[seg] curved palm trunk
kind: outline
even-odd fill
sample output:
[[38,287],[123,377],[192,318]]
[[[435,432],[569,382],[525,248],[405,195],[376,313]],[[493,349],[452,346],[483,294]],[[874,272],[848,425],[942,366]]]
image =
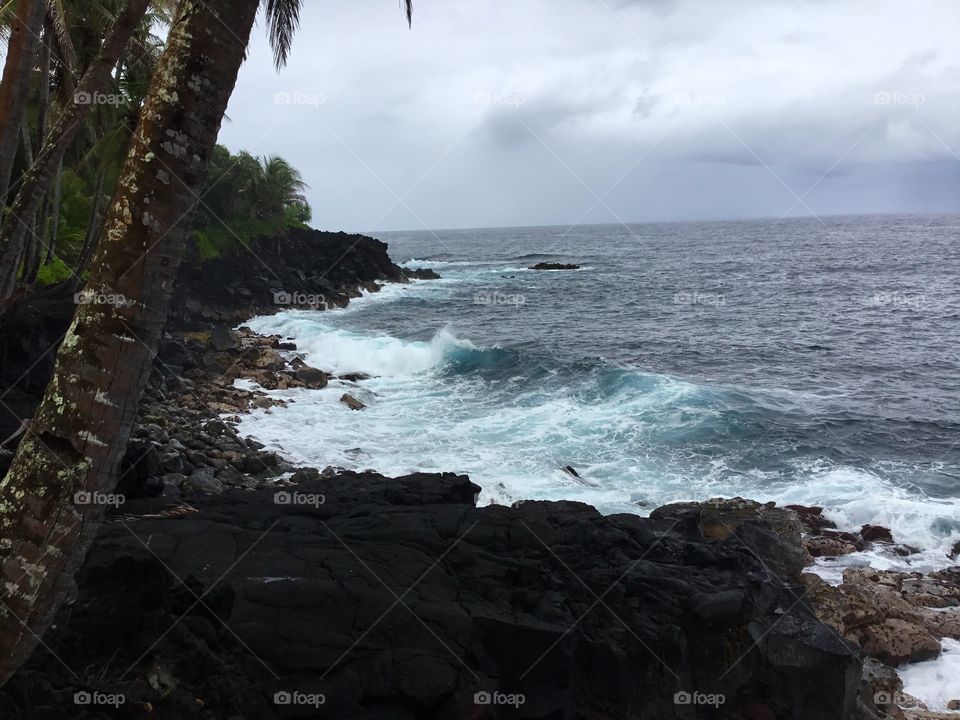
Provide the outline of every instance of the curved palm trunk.
[[34,62],[45,11],[45,0],[17,0],[15,15],[7,48],[7,54],[0,86],[0,207],[4,204],[7,195],[29,93],[31,73]]
[[74,578],[102,520],[104,505],[75,503],[75,492],[112,493],[166,315],[166,308],[196,202],[257,11],[258,0],[183,0],[140,118],[95,257],[87,290],[100,296],[97,303],[82,304],[58,352],[52,380],[6,477],[0,483],[0,686],[30,654],[58,608],[71,593]]
[[[3,249],[0,255],[0,309],[14,292],[19,268],[16,259],[23,256],[26,246],[28,258],[39,253],[36,237],[30,230],[28,219],[35,216],[52,181],[54,176],[83,121],[93,108],[93,101],[109,84],[111,73],[134,31],[146,13],[151,0],[130,0],[123,12],[114,23],[98,55],[91,64],[78,85],[75,97],[82,100],[68,105],[51,128],[37,157],[25,174],[20,188],[0,231]],[[36,269],[31,265],[22,279],[28,285],[32,285]]]

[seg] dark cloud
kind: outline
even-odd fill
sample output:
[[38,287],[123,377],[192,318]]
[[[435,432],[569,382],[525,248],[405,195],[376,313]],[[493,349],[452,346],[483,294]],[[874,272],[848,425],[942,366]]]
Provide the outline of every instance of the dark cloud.
[[[355,230],[549,223],[631,221],[882,210],[928,212],[960,209],[960,125],[960,49],[952,33],[960,23],[960,5],[950,0],[928,0],[922,13],[898,0],[819,1],[737,0],[703,3],[690,0],[532,0],[506,5],[418,0],[414,30],[408,30],[392,2],[307,4],[289,68],[277,77],[266,42],[258,33],[243,71],[220,139],[231,147],[285,156],[305,172],[318,226]],[[301,101],[280,103],[278,93]],[[795,200],[812,186],[802,205]]]

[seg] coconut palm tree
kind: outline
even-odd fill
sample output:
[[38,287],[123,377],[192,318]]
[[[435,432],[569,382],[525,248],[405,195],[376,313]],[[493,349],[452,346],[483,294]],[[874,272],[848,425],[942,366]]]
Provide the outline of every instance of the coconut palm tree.
[[39,242],[31,221],[38,211],[63,159],[82,123],[95,106],[93,99],[107,88],[113,71],[134,32],[146,13],[151,0],[130,0],[110,29],[97,55],[90,64],[77,86],[76,100],[63,109],[50,131],[41,150],[23,177],[19,190],[0,228],[0,307],[13,295],[21,262],[27,259],[27,272],[31,281],[39,266]]
[[270,156],[259,159],[254,175],[249,181],[248,191],[253,201],[251,205],[251,217],[255,219],[279,219],[282,228],[286,209],[290,206],[307,203],[304,191],[308,188],[299,171],[282,158],[277,156]]
[[31,84],[31,77],[45,13],[46,0],[17,0],[13,7],[14,12],[9,21],[10,25],[7,53],[0,85],[0,207],[6,198],[19,142]]
[[[87,289],[104,303],[81,304],[58,353],[51,382],[5,478],[0,483],[0,588],[0,686],[25,661],[74,587],[73,576],[81,565],[103,517],[103,505],[75,503],[76,493],[111,493],[166,318],[167,304],[200,191],[257,12],[259,0],[182,0],[136,131],[93,263]],[[287,59],[302,0],[267,0],[268,30],[280,67]],[[409,22],[412,0],[404,0]]]

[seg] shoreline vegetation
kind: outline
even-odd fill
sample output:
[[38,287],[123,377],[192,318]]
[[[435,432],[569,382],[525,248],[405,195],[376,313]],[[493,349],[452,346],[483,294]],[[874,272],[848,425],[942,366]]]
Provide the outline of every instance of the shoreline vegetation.
[[[960,571],[955,567],[925,575],[848,568],[839,587],[805,571],[813,557],[840,556],[877,543],[909,555],[889,528],[837,529],[814,507],[781,508],[736,497],[674,504],[639,515],[604,515],[582,503],[533,501],[477,507],[480,486],[453,472],[387,478],[374,471],[297,467],[237,429],[242,416],[254,409],[279,413],[288,402],[265,391],[306,393],[337,383],[346,389],[340,400],[361,416],[366,408],[349,392],[367,378],[308,366],[290,338],[258,335],[241,326],[255,316],[284,310],[340,308],[385,284],[437,279],[432,271],[399,268],[376,238],[310,230],[311,212],[300,173],[282,158],[234,154],[216,143],[261,8],[277,69],[284,67],[300,22],[301,0],[134,0],[81,5],[47,0],[10,0],[0,15],[6,52],[0,86],[0,549],[0,717],[12,720],[132,718],[217,720],[324,717],[375,720],[518,718],[740,718],[748,720],[891,720],[948,718],[905,695],[895,666],[935,659],[944,637],[960,641]],[[400,0],[407,25],[412,23],[412,0]],[[576,270],[577,266],[545,263],[539,270]]]

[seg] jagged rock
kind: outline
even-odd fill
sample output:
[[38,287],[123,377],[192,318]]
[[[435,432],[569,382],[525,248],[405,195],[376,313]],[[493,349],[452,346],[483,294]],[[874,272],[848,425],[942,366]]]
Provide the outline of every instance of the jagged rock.
[[933,608],[949,607],[950,600],[960,595],[960,588],[947,579],[863,568],[850,568],[844,571],[843,584],[839,587],[831,587],[818,578],[806,574],[802,578],[807,590],[806,596],[820,619],[835,628],[842,636],[859,644],[867,654],[891,665],[934,658],[940,654],[940,637],[960,638],[960,614],[952,611],[938,611]]
[[317,480],[320,478],[320,471],[314,468],[300,468],[290,476],[290,482],[294,484],[300,484],[308,481]]
[[230,350],[238,346],[238,340],[231,328],[225,325],[218,325],[211,331],[210,344],[218,351]]
[[338,376],[338,379],[350,382],[356,383],[361,381],[370,379],[372,377],[366,373],[358,372],[350,373],[343,374]]
[[893,544],[894,541],[890,530],[881,526],[867,524],[863,526],[859,532],[863,540],[869,542],[879,542]]
[[262,473],[276,469],[280,462],[280,458],[275,453],[269,452],[261,452],[254,455],[247,456],[244,463],[244,472],[252,474]]
[[736,545],[757,556],[770,571],[787,578],[797,578],[806,564],[806,555],[801,540],[801,526],[796,513],[776,506],[772,503],[763,504],[737,497],[732,499],[714,499],[699,503],[678,503],[655,509],[649,517],[674,525],[683,532]]
[[442,277],[433,270],[428,268],[422,268],[412,269],[404,268],[403,273],[406,278],[426,280],[440,279]]
[[[0,711],[12,720],[32,720],[43,707],[47,717],[86,718],[71,702],[78,681],[63,667],[95,668],[98,690],[123,689],[129,709],[149,701],[155,720],[214,720],[293,717],[270,700],[278,690],[324,693],[323,714],[308,708],[301,717],[481,719],[490,715],[473,700],[479,690],[524,694],[526,703],[503,717],[556,718],[700,717],[701,710],[675,704],[677,692],[723,694],[717,717],[846,720],[854,711],[862,675],[860,660],[742,545],[664,530],[662,521],[627,515],[607,517],[581,503],[526,502],[515,508],[473,506],[479,488],[462,475],[416,475],[394,479],[344,472],[331,479],[309,479],[296,487],[298,502],[275,503],[272,489],[197,497],[175,512],[162,500],[136,500],[124,509],[127,526],[106,522],[78,578],[79,600],[63,610],[45,640],[52,653],[38,652],[0,692]],[[167,670],[159,690],[156,667]]]
[[892,668],[883,664],[872,658],[865,658],[863,665],[861,689],[859,700],[859,717],[863,720],[872,719],[881,720],[904,720],[904,714],[898,704],[902,697],[903,684],[897,672]]
[[804,546],[812,557],[835,557],[856,552],[857,550],[856,546],[839,538],[833,537],[809,537],[804,540]]
[[310,389],[322,389],[326,387],[328,383],[328,374],[322,371],[308,366],[305,366],[296,371],[296,378],[306,387]]
[[939,656],[941,649],[939,639],[919,625],[897,618],[886,618],[882,623],[870,625],[856,633],[865,652],[888,665],[896,666],[906,663],[933,659]]
[[217,495],[223,493],[226,488],[225,484],[220,480],[216,478],[212,467],[205,467],[196,471],[183,483],[182,490],[184,497],[190,497],[201,495]]
[[824,529],[837,527],[834,522],[822,516],[823,508],[818,506],[794,505],[785,505],[786,509],[792,510],[797,513],[801,523],[807,531],[813,534],[818,534]]
[[342,403],[351,409],[357,411],[365,409],[366,405],[351,395],[346,393],[341,396],[340,401]]

